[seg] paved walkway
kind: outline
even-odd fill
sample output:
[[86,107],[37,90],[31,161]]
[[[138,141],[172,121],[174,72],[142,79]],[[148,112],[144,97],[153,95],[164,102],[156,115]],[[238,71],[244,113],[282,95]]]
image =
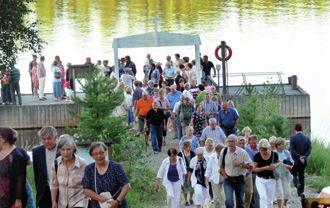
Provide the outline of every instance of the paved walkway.
[[[155,172],[157,174],[158,169],[160,166],[163,159],[167,157],[167,149],[171,147],[179,148],[178,147],[178,141],[177,139],[173,139],[173,133],[169,133],[169,135],[167,139],[166,140],[166,145],[162,148],[162,152],[153,155],[150,143],[147,149],[151,154],[151,158],[152,156],[153,158],[151,161],[150,166]],[[292,192],[291,197],[288,208],[301,208],[301,204],[300,199],[297,195],[296,190],[297,189],[292,186],[291,191]],[[152,205],[149,207],[158,208],[166,208],[166,196],[163,197],[165,198],[156,205]],[[316,195],[316,191],[306,186],[305,190],[306,196]],[[184,200],[182,194],[181,196],[181,207],[179,208],[191,208],[194,206],[184,206]],[[206,207],[210,208],[216,208],[212,205]],[[276,207],[278,206],[273,206]]]

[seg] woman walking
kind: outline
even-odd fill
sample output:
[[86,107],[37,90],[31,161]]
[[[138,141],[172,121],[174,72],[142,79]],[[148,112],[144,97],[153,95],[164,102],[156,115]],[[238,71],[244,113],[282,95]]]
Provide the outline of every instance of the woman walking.
[[167,193],[167,199],[168,207],[171,208],[176,208],[180,207],[180,203],[181,187],[183,184],[184,177],[187,173],[185,165],[182,158],[178,156],[177,155],[177,150],[174,148],[169,148],[167,154],[168,152],[168,157],[164,159],[158,171],[157,177],[156,180],[156,191],[160,191],[160,181],[162,178],[162,184],[165,188]]
[[16,138],[14,129],[9,128],[0,128],[0,208],[22,208],[26,207],[27,202],[26,181],[26,171],[27,161],[23,153],[24,150],[15,146]]
[[53,79],[53,91],[54,99],[58,101],[61,100],[62,96],[62,87],[61,82],[62,84],[61,77],[61,73],[59,65],[57,61],[55,60],[53,63],[52,67]]
[[128,208],[127,202],[125,198],[127,194],[130,189],[130,186],[127,175],[125,173],[121,165],[113,161],[106,158],[107,149],[106,145],[102,142],[93,142],[90,147],[89,152],[90,156],[92,156],[95,161],[94,163],[90,164],[86,167],[83,182],[84,192],[87,197],[91,198],[90,205],[91,208],[100,208],[100,204],[108,203],[109,208]]
[[[189,167],[191,159],[196,156],[195,155],[195,154],[192,150],[191,143],[192,145],[191,141],[187,140],[183,142],[183,146],[182,151],[178,153],[178,157],[179,155],[184,160],[187,171],[188,170],[190,169]],[[194,191],[192,187],[187,173],[184,178],[184,183],[182,188],[184,196],[186,206],[193,205],[193,199],[192,201],[193,193]],[[189,199],[188,197],[189,194]]]
[[253,171],[257,173],[256,181],[256,185],[260,198],[260,207],[265,208],[272,208],[273,206],[276,183],[274,172],[276,165],[278,165],[279,160],[278,153],[271,151],[271,146],[267,139],[261,139],[258,144],[260,152],[254,156],[255,167]]
[[203,111],[203,108],[201,104],[197,104],[196,109],[192,116],[192,120],[191,122],[193,125],[194,131],[194,135],[198,138],[200,138],[203,130],[207,124],[205,115]]
[[279,159],[281,163],[280,164],[276,169],[278,173],[279,174],[277,179],[276,180],[276,187],[275,196],[277,200],[277,204],[279,208],[287,206],[290,196],[291,191],[290,184],[293,177],[290,172],[293,166],[294,161],[293,160],[289,151],[285,149],[285,139],[281,138],[276,138],[275,143],[276,151],[279,157]]
[[84,171],[86,166],[86,162],[78,156],[76,154],[77,148],[75,143],[73,139],[70,135],[65,134],[60,136],[58,145],[58,149],[60,153],[59,157],[55,159],[51,172],[51,179],[50,184],[52,203],[52,208],[87,208],[88,202],[84,194],[82,180],[84,175]]

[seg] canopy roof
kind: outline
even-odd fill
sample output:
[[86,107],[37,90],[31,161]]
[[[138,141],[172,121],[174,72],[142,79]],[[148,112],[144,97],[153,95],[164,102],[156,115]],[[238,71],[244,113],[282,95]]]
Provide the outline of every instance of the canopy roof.
[[135,35],[118,38],[114,38],[112,46],[114,48],[127,48],[150,47],[154,47],[175,46],[184,46],[189,45],[191,46],[196,45],[200,45],[201,41],[199,35],[194,35],[174,33],[164,32],[160,32],[156,31],[154,32],[150,32],[142,34]]

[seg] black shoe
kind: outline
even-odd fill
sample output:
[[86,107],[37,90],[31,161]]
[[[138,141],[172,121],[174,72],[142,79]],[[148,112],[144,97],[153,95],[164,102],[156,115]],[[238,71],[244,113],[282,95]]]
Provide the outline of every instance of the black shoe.
[[194,203],[192,199],[190,199],[189,203],[190,201],[190,205],[193,205]]
[[185,206],[190,206],[190,204],[187,200],[185,203]]

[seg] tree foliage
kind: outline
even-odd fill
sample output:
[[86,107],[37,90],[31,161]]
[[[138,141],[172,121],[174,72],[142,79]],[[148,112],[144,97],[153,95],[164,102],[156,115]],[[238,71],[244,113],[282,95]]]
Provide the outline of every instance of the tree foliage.
[[123,91],[119,89],[116,91],[117,81],[114,79],[110,79],[104,76],[100,76],[100,69],[92,64],[87,75],[84,83],[80,82],[84,95],[83,97],[74,97],[73,101],[81,105],[82,111],[77,115],[79,118],[79,122],[77,126],[74,130],[80,141],[97,141],[95,140],[104,141],[110,139],[114,142],[118,142],[127,128],[123,124],[123,118],[113,116],[112,113],[116,107],[122,104],[124,98]]
[[31,50],[37,53],[41,52],[42,46],[45,42],[39,37],[38,26],[38,22],[31,20],[31,16],[29,16],[32,12],[29,8],[30,3],[34,2],[34,0],[0,0],[0,65],[12,66],[16,63],[17,55],[18,53]]
[[275,85],[265,85],[265,90],[262,94],[251,88],[253,86],[249,86],[248,94],[243,97],[243,102],[238,106],[238,110],[240,114],[240,119],[238,123],[238,128],[241,129],[248,125],[251,128],[254,134],[261,138],[268,138],[271,136],[276,136],[287,137],[289,132],[289,124],[288,119],[281,115],[279,111],[279,103],[281,98]]

